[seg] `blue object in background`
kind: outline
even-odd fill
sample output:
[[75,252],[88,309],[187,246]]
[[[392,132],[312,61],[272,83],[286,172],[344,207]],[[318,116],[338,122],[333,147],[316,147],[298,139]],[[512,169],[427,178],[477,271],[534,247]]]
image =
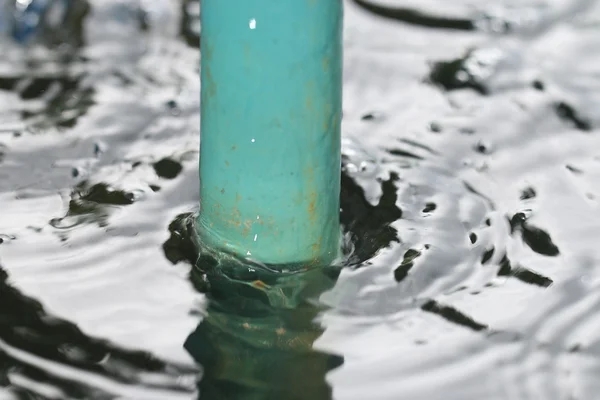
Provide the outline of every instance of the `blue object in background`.
[[5,0],[6,4],[0,10],[0,30],[4,32],[9,32],[10,36],[16,41],[20,43],[25,43],[29,41],[45,26],[52,26],[56,27],[63,23],[64,19],[71,4],[72,0]]
[[201,12],[201,136],[200,177],[201,210],[198,220],[198,229],[201,242],[209,247],[282,268],[286,265],[304,266],[330,264],[339,254],[340,245],[339,206],[341,158],[342,48],[343,0],[203,0]]

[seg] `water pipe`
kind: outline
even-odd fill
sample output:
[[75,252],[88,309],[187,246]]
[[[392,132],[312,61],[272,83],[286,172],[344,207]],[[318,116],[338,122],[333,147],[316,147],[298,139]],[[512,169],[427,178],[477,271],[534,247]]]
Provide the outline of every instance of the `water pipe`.
[[339,254],[340,244],[339,207],[341,155],[340,136],[342,93],[342,40],[343,0],[203,0],[201,11],[201,83],[200,207],[197,228],[201,243],[210,248],[279,268],[324,265],[331,263]]

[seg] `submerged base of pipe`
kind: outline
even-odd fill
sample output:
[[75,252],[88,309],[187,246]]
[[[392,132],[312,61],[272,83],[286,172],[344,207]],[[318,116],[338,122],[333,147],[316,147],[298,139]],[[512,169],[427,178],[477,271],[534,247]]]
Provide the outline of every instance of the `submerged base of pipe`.
[[307,259],[298,259],[282,263],[268,263],[263,262],[249,254],[245,254],[243,249],[232,244],[225,245],[219,240],[219,236],[202,225],[199,218],[196,218],[194,222],[194,243],[200,255],[207,256],[215,260],[218,265],[227,265],[229,269],[237,269],[238,267],[259,269],[265,272],[280,273],[295,273],[319,267],[326,267],[334,265],[341,265],[345,252],[345,245],[342,234],[341,228],[339,228],[339,238],[338,245],[332,250],[324,254],[319,257]]

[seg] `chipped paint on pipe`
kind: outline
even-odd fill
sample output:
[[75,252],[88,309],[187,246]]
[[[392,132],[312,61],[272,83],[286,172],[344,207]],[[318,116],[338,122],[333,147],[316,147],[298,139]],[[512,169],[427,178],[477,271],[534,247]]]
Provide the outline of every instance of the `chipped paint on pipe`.
[[203,0],[201,14],[201,120],[200,181],[201,208],[198,220],[198,233],[204,245],[273,266],[329,264],[339,255],[340,136],[342,92],[342,40],[343,0]]

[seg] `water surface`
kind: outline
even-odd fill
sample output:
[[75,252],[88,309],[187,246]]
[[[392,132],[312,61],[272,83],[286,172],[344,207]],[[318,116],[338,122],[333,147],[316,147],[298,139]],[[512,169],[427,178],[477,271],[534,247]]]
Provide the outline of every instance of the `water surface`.
[[86,17],[25,50],[5,41],[0,43],[0,325],[0,397],[8,399],[424,399],[595,399],[600,388],[600,292],[598,198],[600,191],[600,110],[600,2],[589,0],[534,1],[418,0],[346,0],[342,202],[341,217],[349,251],[344,264],[296,275],[273,276],[256,269],[232,265],[216,266],[210,257],[199,257],[191,239],[190,220],[198,204],[199,89],[198,1],[152,1],[142,13],[134,1],[94,0]]

